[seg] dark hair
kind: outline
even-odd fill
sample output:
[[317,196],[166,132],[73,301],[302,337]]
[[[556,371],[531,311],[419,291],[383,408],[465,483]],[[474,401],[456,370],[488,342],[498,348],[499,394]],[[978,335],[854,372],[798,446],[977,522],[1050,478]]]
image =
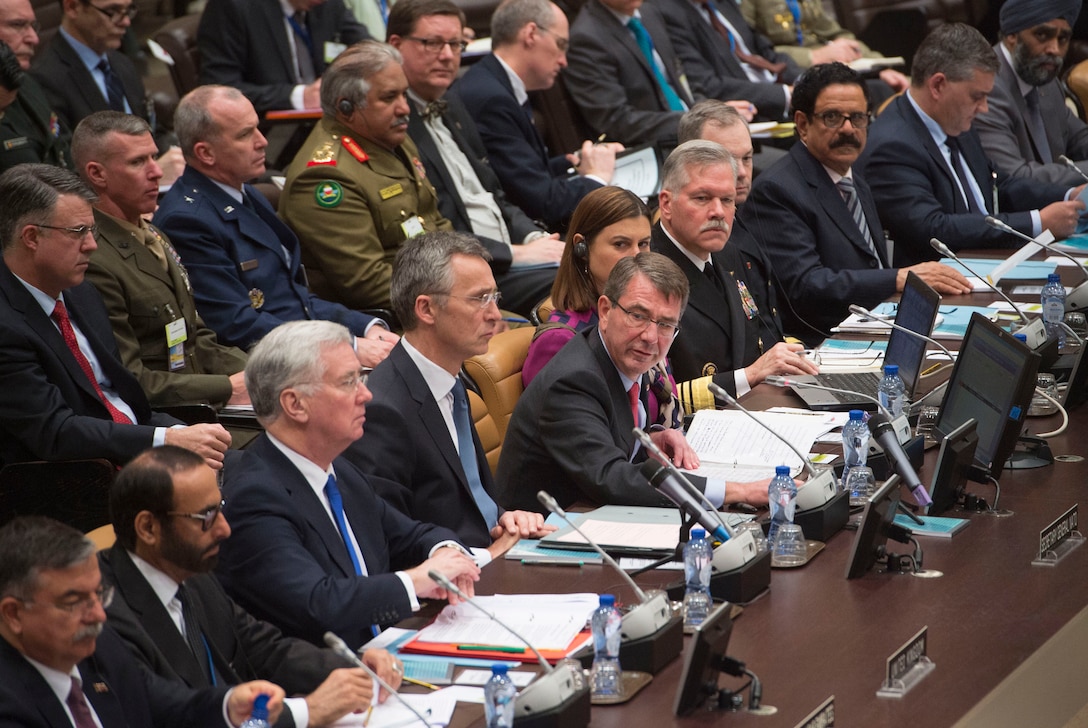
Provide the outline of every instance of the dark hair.
[[839,62],[815,65],[808,69],[796,80],[793,90],[791,116],[800,111],[810,118],[814,112],[818,97],[825,88],[832,85],[856,85],[861,89],[864,95],[867,110],[871,109],[871,99],[868,88],[861,75]]
[[557,310],[584,311],[594,309],[601,292],[595,290],[594,282],[588,272],[588,259],[577,259],[574,254],[574,235],[582,234],[587,252],[603,229],[621,221],[637,217],[645,217],[649,222],[650,214],[646,205],[637,195],[626,189],[614,186],[607,186],[592,190],[582,199],[573,213],[567,235],[567,240],[551,291],[552,302]]
[[929,78],[938,73],[943,73],[950,81],[957,82],[970,79],[976,70],[996,74],[999,68],[999,62],[994,50],[978,30],[962,23],[951,23],[940,26],[934,30],[922,41],[914,55],[911,71],[912,87],[921,88]]
[[678,298],[680,302],[680,315],[682,316],[687,303],[689,292],[689,283],[684,273],[674,262],[664,255],[653,252],[642,252],[635,256],[621,259],[613,268],[606,283],[603,294],[613,301],[618,301],[636,275],[641,274],[647,277],[656,290],[667,298]]
[[42,516],[24,516],[13,519],[0,529],[0,597],[12,596],[22,599],[29,599],[37,589],[38,578],[41,571],[66,569],[84,562],[95,553],[95,546],[86,536],[74,528],[53,519]]
[[445,15],[457,17],[463,27],[466,21],[464,13],[452,0],[398,0],[392,6],[389,12],[387,27],[386,40],[395,35],[402,37],[406,37],[414,33],[417,22],[424,17],[439,15]]
[[414,330],[419,323],[415,313],[415,302],[419,295],[448,293],[453,287],[451,264],[453,255],[477,256],[488,262],[492,256],[473,235],[467,233],[452,231],[433,231],[411,238],[401,246],[395,257],[390,285],[390,298],[395,313],[406,331]]
[[32,222],[43,223],[52,218],[59,195],[75,195],[92,205],[98,200],[97,195],[86,186],[74,172],[48,164],[19,164],[0,175],[0,245],[6,251],[14,245],[18,231],[23,226]]
[[150,511],[157,519],[166,520],[168,512],[174,507],[173,474],[188,471],[204,465],[204,459],[192,451],[172,445],[165,445],[144,451],[122,468],[111,485],[109,493],[109,511],[117,541],[125,550],[134,551],[136,546],[135,518],[142,511]]

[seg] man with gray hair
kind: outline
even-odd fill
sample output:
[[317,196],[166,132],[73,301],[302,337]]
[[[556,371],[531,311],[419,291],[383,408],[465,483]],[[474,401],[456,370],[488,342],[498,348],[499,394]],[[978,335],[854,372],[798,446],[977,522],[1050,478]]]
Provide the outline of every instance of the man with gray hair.
[[200,424],[183,428],[175,418],[153,412],[135,377],[122,364],[103,300],[85,276],[90,254],[96,250],[93,203],[97,198],[72,172],[43,164],[18,165],[0,176],[0,242],[4,248],[0,270],[0,431],[0,462],[105,458],[121,465],[151,445],[174,444],[196,451],[214,468],[219,468],[232,438],[219,424]]
[[244,452],[238,467],[229,468],[224,486],[225,514],[232,526],[232,537],[221,544],[218,574],[231,597],[253,614],[276,625],[287,634],[320,643],[325,632],[333,631],[354,648],[367,641],[384,625],[396,623],[419,609],[419,597],[457,599],[429,579],[428,570],[437,570],[471,595],[480,570],[452,530],[410,519],[378,497],[369,479],[340,454],[362,436],[368,401],[367,370],[361,369],[351,345],[353,336],[343,327],[326,321],[284,323],[265,337],[251,352],[245,376],[257,418],[266,429]]
[[373,372],[370,382],[375,397],[367,408],[368,437],[351,445],[344,456],[373,478],[377,492],[408,516],[454,530],[484,563],[508,550],[520,537],[539,537],[551,531],[538,512],[504,511],[494,501],[495,488],[490,468],[472,421],[465,386],[459,375],[464,359],[484,353],[501,324],[500,295],[488,265],[486,250],[469,234],[457,232],[433,232],[407,241],[397,254],[391,285],[393,306],[406,331],[399,344]]
[[[616,262],[598,301],[599,325],[580,332],[540,371],[520,397],[508,427],[496,475],[498,502],[508,508],[543,511],[535,495],[542,483],[564,509],[574,502],[659,506],[672,504],[650,485],[639,469],[649,455],[631,430],[641,426],[660,449],[680,468],[695,469],[700,461],[680,430],[654,423],[646,403],[649,386],[647,372],[665,359],[680,327],[689,292],[688,280],[676,264],[658,253],[646,252]],[[716,507],[732,502],[767,503],[767,482],[726,484],[718,479],[692,476],[691,480]]]
[[255,699],[262,694],[269,696],[270,719],[277,719],[285,691],[268,681],[253,681],[234,686],[192,690],[141,669],[120,638],[106,623],[105,608],[112,603],[113,587],[103,583],[93,543],[74,528],[44,517],[19,517],[0,528],[0,648],[0,713],[7,724],[31,728],[46,728],[63,725],[87,728],[238,726],[250,716]]
[[223,86],[201,86],[185,96],[177,107],[174,122],[187,162],[186,172],[164,197],[153,221],[169,235],[185,263],[201,314],[223,342],[247,349],[283,321],[313,319],[330,320],[345,324],[356,336],[356,349],[362,365],[373,366],[385,356],[396,339],[381,320],[320,298],[309,291],[297,236],[277,216],[269,201],[248,182],[265,172],[266,140],[257,127],[259,121],[252,105],[239,90]]
[[691,291],[689,305],[685,312],[670,357],[677,380],[682,382],[679,398],[691,409],[714,406],[714,400],[706,388],[711,380],[735,396],[742,396],[770,375],[815,374],[817,367],[802,355],[802,345],[782,342],[780,335],[764,339],[757,306],[747,288],[730,273],[736,258],[723,252],[730,241],[736,210],[737,161],[723,146],[711,141],[693,140],[678,146],[665,161],[659,202],[662,219],[652,229],[651,248],[672,260],[686,276]]
[[452,230],[452,224],[439,213],[436,192],[426,176],[416,145],[407,135],[409,108],[406,94],[408,86],[399,51],[383,43],[364,41],[346,50],[326,69],[321,90],[322,117],[288,168],[278,211],[299,236],[314,292],[353,308],[389,307],[392,263],[397,250],[404,241],[429,230]]
[[1074,233],[1083,204],[1075,198],[1080,189],[1009,175],[993,167],[971,122],[987,108],[987,97],[993,88],[999,61],[993,50],[978,30],[955,22],[937,28],[921,43],[913,59],[910,90],[895,99],[874,122],[864,154],[857,163],[868,181],[882,221],[894,243],[893,265],[904,266],[939,258],[929,241],[935,237],[953,250],[984,247],[1020,247],[1021,239],[987,225],[985,218],[992,215],[1022,233],[1033,237],[1048,229],[1059,239]]

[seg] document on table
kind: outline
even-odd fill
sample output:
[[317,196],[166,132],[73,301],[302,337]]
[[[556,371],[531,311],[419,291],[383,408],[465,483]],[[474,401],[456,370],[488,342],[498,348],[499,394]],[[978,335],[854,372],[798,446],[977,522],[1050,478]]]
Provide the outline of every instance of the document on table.
[[[598,594],[576,593],[572,594],[536,594],[477,596],[474,601],[513,629],[538,650],[565,650],[584,628],[589,617],[599,605]],[[526,646],[505,629],[471,604],[462,603],[445,607],[432,624],[421,630],[417,639],[423,642],[514,647],[520,648]]]
[[[361,727],[374,728],[421,728],[425,725],[404,705],[393,696],[380,704],[375,703],[372,711],[348,714],[332,724],[333,728]],[[457,701],[457,692],[449,692],[448,688],[427,694],[399,693],[401,697],[426,718],[428,726],[444,726],[450,723]]]

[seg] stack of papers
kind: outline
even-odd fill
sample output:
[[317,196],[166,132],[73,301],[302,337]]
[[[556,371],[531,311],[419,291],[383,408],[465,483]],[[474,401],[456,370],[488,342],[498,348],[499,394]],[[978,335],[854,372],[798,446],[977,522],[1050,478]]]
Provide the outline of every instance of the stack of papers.
[[[986,307],[968,306],[940,306],[934,327],[929,337],[939,339],[963,339],[972,314],[977,312],[990,317],[993,311]],[[866,319],[852,314],[831,330],[840,333],[858,333],[868,335],[887,335],[892,329],[883,321],[890,322],[894,319],[897,309],[897,303],[885,302],[870,310],[880,320]]]

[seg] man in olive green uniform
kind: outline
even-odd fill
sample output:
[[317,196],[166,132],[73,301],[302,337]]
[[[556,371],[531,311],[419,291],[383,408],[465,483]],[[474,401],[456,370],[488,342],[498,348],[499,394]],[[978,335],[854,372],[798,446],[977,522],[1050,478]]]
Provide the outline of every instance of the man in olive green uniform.
[[73,157],[84,180],[99,196],[94,209],[97,249],[92,255],[87,275],[103,297],[124,366],[135,375],[153,407],[202,402],[215,406],[249,403],[243,372],[247,356],[239,349],[219,344],[197,313],[186,272],[165,235],[140,217],[155,210],[162,170],[155,160],[157,149],[150,128],[142,118],[113,111],[99,111],[85,118],[77,127],[73,139]]
[[374,41],[364,41],[346,50],[324,72],[321,90],[322,118],[289,166],[278,212],[299,237],[311,287],[319,295],[353,308],[390,307],[389,286],[394,256],[404,240],[433,230],[452,230],[452,224],[438,213],[436,192],[428,180],[414,143],[407,136],[409,109],[406,94],[408,86],[397,49]]

